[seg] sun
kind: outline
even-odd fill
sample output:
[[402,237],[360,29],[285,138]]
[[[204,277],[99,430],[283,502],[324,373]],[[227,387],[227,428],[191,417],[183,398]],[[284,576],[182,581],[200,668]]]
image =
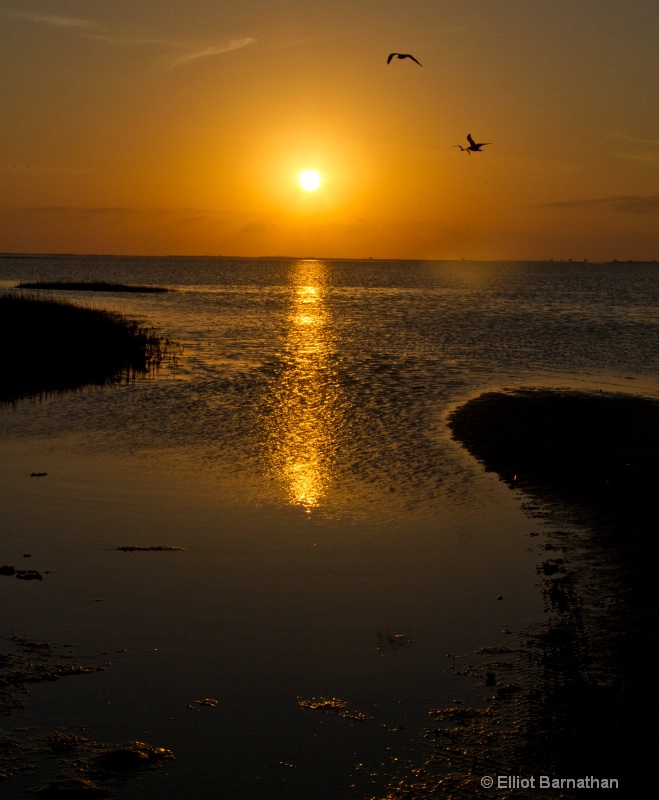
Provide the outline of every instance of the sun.
[[314,170],[305,170],[299,177],[300,186],[307,191],[314,191],[321,185],[321,179],[319,173]]

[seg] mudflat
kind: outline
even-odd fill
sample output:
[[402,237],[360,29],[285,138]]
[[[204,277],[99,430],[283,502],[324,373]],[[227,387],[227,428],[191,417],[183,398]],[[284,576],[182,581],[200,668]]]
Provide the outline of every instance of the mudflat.
[[520,768],[543,767],[563,776],[585,768],[605,774],[620,774],[627,789],[639,782],[656,747],[657,699],[653,688],[654,640],[658,622],[655,568],[657,549],[656,533],[651,522],[659,485],[659,401],[625,394],[534,389],[487,392],[455,410],[448,421],[454,436],[489,471],[495,472],[513,490],[521,493],[530,514],[555,529],[547,535],[547,558],[539,570],[550,616],[546,626],[526,632],[527,657],[537,665],[536,686],[524,696],[524,723],[514,759]]

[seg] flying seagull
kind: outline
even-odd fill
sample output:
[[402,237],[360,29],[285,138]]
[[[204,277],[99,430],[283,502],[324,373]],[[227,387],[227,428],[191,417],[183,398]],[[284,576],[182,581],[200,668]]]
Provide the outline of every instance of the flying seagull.
[[421,66],[423,66],[415,57],[410,54],[398,53],[391,53],[386,60],[388,65],[395,56],[399,59],[409,58]]
[[471,134],[467,134],[467,139],[469,143],[469,146],[465,148],[460,145],[456,145],[453,147],[459,147],[462,151],[466,151],[469,155],[473,152],[481,152],[481,148],[486,145],[491,143],[476,143],[472,138]]

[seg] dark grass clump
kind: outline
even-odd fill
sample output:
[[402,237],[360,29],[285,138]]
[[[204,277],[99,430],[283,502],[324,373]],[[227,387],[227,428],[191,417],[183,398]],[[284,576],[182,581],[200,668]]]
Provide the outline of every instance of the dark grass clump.
[[[495,471],[504,482],[551,511],[552,518],[587,526],[593,533],[593,538],[603,550],[602,563],[615,562],[617,574],[630,591],[625,603],[636,615],[640,630],[646,630],[650,616],[657,620],[656,562],[659,557],[659,541],[652,521],[656,518],[656,499],[659,494],[659,400],[618,393],[531,389],[520,389],[515,391],[487,392],[455,410],[448,421],[453,436],[490,471]],[[636,646],[643,646],[641,635]]]
[[565,501],[581,505],[591,513],[624,519],[627,526],[631,523],[641,527],[654,507],[656,494],[659,489],[659,402],[642,397],[613,393],[554,390],[519,389],[515,391],[488,392],[470,401],[453,412],[449,421],[453,436],[491,471],[496,471],[509,486],[536,492],[549,492]]
[[652,684],[656,670],[655,646],[659,604],[656,576],[659,541],[656,535],[656,498],[659,491],[659,401],[617,393],[522,389],[485,393],[455,410],[448,421],[454,437],[482,464],[531,501],[522,507],[551,525],[568,523],[568,531],[548,533],[547,551],[558,551],[559,558],[545,558],[539,570],[549,613],[547,623],[527,632],[526,659],[536,677],[526,696],[527,718],[518,731],[526,741],[516,755],[527,759],[517,774],[546,770],[556,775],[595,774],[619,777],[629,792],[647,774],[658,744],[657,725],[659,703]]
[[51,290],[67,290],[84,291],[107,292],[142,293],[162,293],[170,291],[165,287],[123,284],[101,281],[75,282],[49,281],[37,281],[35,282],[22,282],[18,284],[16,288],[22,289]]
[[70,301],[59,300],[36,294],[0,293],[0,335],[4,346],[3,365],[0,380],[0,402],[9,403],[28,397],[41,397],[91,385],[102,386],[131,380],[154,372],[167,356],[171,343],[152,327],[127,318],[118,313],[86,307]]

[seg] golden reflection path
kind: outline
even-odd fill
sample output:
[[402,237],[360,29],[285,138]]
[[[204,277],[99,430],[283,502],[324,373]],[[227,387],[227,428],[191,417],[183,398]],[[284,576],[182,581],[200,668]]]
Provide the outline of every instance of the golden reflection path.
[[338,385],[334,377],[331,357],[334,347],[331,315],[327,307],[328,266],[322,261],[302,260],[293,264],[291,309],[287,319],[287,332],[284,353],[284,369],[276,389],[269,436],[269,454],[272,470],[291,504],[301,506],[309,515],[326,497],[331,479],[336,447],[336,433],[340,425],[340,404],[338,400]]

